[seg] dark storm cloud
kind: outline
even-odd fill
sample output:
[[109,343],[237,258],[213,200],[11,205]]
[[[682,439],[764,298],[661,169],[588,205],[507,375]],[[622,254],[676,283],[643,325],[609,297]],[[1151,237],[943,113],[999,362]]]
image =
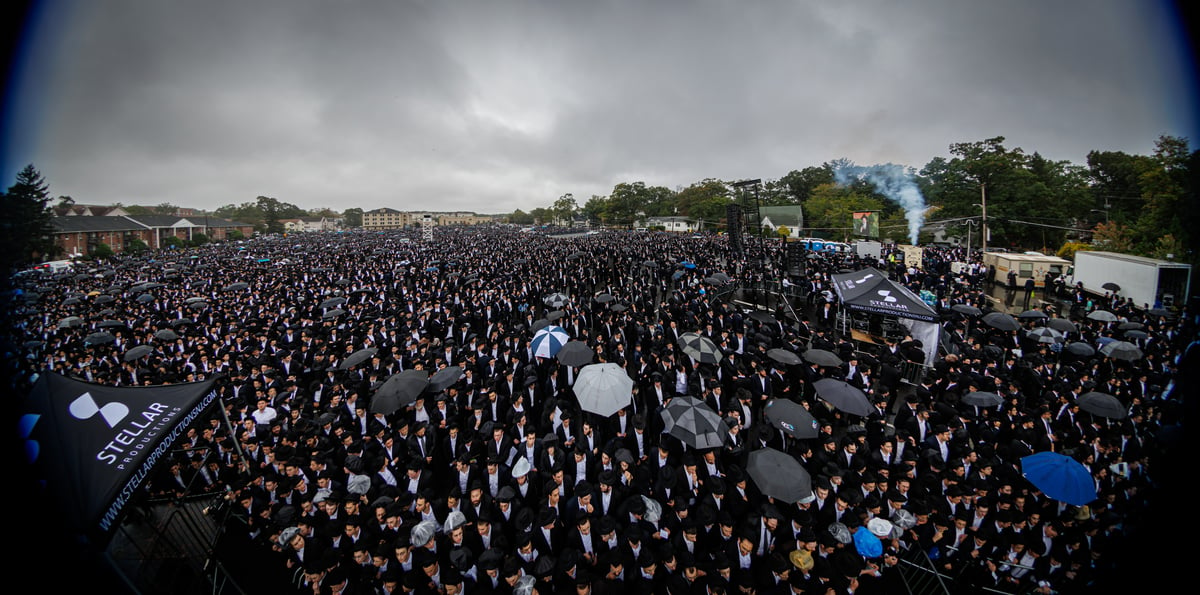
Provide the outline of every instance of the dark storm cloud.
[[171,203],[208,208],[269,195],[304,206],[505,211],[543,206],[569,191],[582,202],[619,182],[639,180],[674,187],[706,178],[778,177],[790,171],[844,156],[861,163],[891,161],[919,167],[954,143],[1002,135],[1030,151],[1080,162],[1090,148],[1146,152],[1160,133],[1187,134],[1192,128],[1180,65],[1162,45],[1162,14],[1134,2],[891,3],[887,2],[385,2],[381,1],[141,2],[63,2],[42,41],[57,57],[44,63],[50,82],[22,89],[42,107],[37,133],[15,161],[33,162],[46,174],[55,194],[70,194],[81,202]]

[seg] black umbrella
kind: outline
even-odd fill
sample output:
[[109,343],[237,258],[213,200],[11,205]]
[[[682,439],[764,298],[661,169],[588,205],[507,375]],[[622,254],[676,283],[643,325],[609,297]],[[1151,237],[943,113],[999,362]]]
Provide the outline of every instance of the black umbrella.
[[346,311],[340,308],[336,308],[327,312],[322,315],[322,319],[331,319],[336,318],[346,313]]
[[464,374],[464,370],[459,366],[448,366],[437,371],[429,380],[428,391],[436,393],[442,391],[451,386],[461,378]]
[[1086,318],[1103,322],[1113,322],[1119,319],[1117,316],[1111,312],[1103,310],[1096,310],[1087,314]]
[[542,319],[535,320],[530,327],[530,331],[534,333],[538,331],[551,325],[551,322],[545,318],[540,318]]
[[1134,329],[1124,331],[1123,335],[1126,339],[1137,340],[1143,340],[1148,339],[1149,335],[1146,331]]
[[1101,288],[1106,290],[1113,291],[1120,291],[1120,286],[1113,282],[1107,282],[1102,284]]
[[115,301],[115,298],[111,295],[103,294],[95,297],[94,303],[98,305],[109,303]]
[[545,319],[552,322],[558,320],[562,318],[566,315],[565,311],[561,310],[554,310],[546,315]]
[[1128,409],[1115,397],[1106,393],[1094,392],[1089,392],[1080,396],[1076,401],[1081,409],[1090,413],[1104,417],[1114,419],[1122,419],[1128,416]]
[[628,307],[621,303],[615,303],[610,306],[609,309],[614,312],[622,312],[628,309]]
[[722,272],[717,272],[712,275],[712,279],[713,278],[722,283],[728,283],[731,279],[728,275]]
[[1140,348],[1133,344],[1125,341],[1114,341],[1101,346],[1100,353],[1111,358],[1129,361],[1135,361],[1143,358],[1143,353]]
[[1025,320],[1029,320],[1046,319],[1050,317],[1047,314],[1039,310],[1029,310],[1022,312],[1018,315],[1018,319]]
[[594,355],[593,351],[589,347],[586,342],[577,340],[572,340],[565,343],[555,356],[562,364],[574,367],[585,366],[592,363]]
[[1027,332],[1026,336],[1033,339],[1039,343],[1045,343],[1050,344],[1063,342],[1065,338],[1063,333],[1052,328],[1046,327],[1040,327]]
[[1051,318],[1046,322],[1046,326],[1064,333],[1070,333],[1077,332],[1078,330],[1077,326],[1070,320],[1063,318]]
[[577,251],[570,254],[566,257],[566,260],[572,261],[583,257],[587,255],[587,253],[582,251]]
[[656,261],[649,260],[641,262],[641,266],[648,268],[658,268],[658,264]]
[[208,303],[203,301],[199,301],[189,304],[188,306],[191,310],[198,311],[202,310],[208,307]]
[[772,348],[767,351],[767,356],[774,361],[786,365],[797,365],[802,363],[801,357],[795,353],[781,348]]
[[163,329],[154,333],[154,338],[164,341],[174,341],[178,339],[179,335],[170,329]]
[[992,312],[985,315],[982,319],[983,323],[995,329],[1003,331],[1015,331],[1020,329],[1020,324],[1010,315],[999,312]]
[[137,359],[153,353],[153,348],[148,345],[139,345],[128,350],[123,356],[123,362],[131,362]]
[[723,445],[728,429],[720,416],[702,401],[689,396],[680,396],[672,399],[661,413],[664,424],[664,432],[679,439],[690,447],[697,449],[719,448]]
[[755,483],[762,494],[789,504],[811,502],[815,497],[812,491],[811,477],[801,464],[791,455],[773,448],[762,448],[751,452],[748,459],[746,472]]
[[834,367],[841,366],[844,362],[835,354],[827,350],[812,348],[803,352],[802,356],[805,361],[824,367]]
[[125,327],[127,326],[125,322],[119,320],[111,319],[106,319],[97,324],[97,328],[104,328]]
[[190,318],[185,317],[183,318],[176,319],[169,322],[170,326],[177,328],[177,327],[189,324],[193,324],[194,320]]
[[1116,329],[1124,331],[1131,330],[1141,330],[1145,328],[1144,324],[1137,322],[1123,322],[1118,325]]
[[90,333],[84,340],[84,344],[89,346],[106,344],[115,341],[115,336],[108,332],[102,332]]
[[749,314],[749,317],[763,324],[775,324],[777,321],[772,314],[764,310],[755,310]]
[[1149,309],[1146,313],[1151,316],[1158,317],[1170,317],[1172,313],[1169,309],[1158,307],[1160,308],[1153,308]]
[[76,305],[82,302],[82,299],[78,297],[71,297],[63,301],[62,304],[68,306],[72,305]]
[[997,393],[980,391],[976,392],[972,391],[962,397],[961,401],[968,405],[989,408],[1001,405],[1005,400]]
[[154,295],[149,293],[142,293],[135,298],[136,301],[140,303],[147,303],[155,299]]
[[415,401],[420,394],[425,390],[429,383],[428,372],[424,370],[408,369],[391,376],[377,389],[372,397],[370,409],[371,413],[379,412],[389,415]]
[[722,359],[723,355],[718,346],[709,339],[694,332],[690,332],[680,335],[678,343],[684,353],[701,363],[717,364]]
[[875,410],[864,393],[859,389],[843,381],[831,378],[825,378],[813,383],[819,397],[838,409],[844,412],[865,417],[871,415]]
[[773,426],[781,429],[790,435],[798,439],[809,439],[816,438],[819,433],[819,424],[807,409],[801,405],[788,399],[776,399],[769,400],[763,409],[767,422]]
[[1076,342],[1068,344],[1064,348],[1064,350],[1074,355],[1084,357],[1089,357],[1095,355],[1096,350],[1091,344],[1080,342]]
[[978,316],[982,313],[980,309],[966,304],[956,304],[951,306],[951,310],[967,316]]
[[243,290],[249,288],[249,284],[245,282],[236,282],[225,286],[222,291],[236,291]]
[[372,358],[378,352],[377,348],[366,348],[355,351],[339,364],[338,370],[347,370]]
[[615,300],[615,297],[608,293],[603,292],[596,295],[593,299],[598,303],[607,303]]

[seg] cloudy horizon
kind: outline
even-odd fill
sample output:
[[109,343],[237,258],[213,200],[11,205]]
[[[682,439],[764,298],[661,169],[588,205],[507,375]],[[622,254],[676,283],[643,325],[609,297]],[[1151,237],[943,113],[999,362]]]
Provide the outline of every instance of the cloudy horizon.
[[548,206],[565,192],[581,203],[625,181],[678,188],[705,179],[767,179],[843,157],[860,164],[893,163],[919,168],[954,144],[1004,136],[1008,146],[1083,165],[1090,149],[1149,154],[1161,134],[1196,138],[1194,67],[1171,4],[1122,0],[982,4],[932,0],[914,3],[728,2],[630,2],[293,0],[164,2],[58,0],[44,3],[36,26],[28,29],[22,70],[11,86],[3,164],[7,182],[28,162],[42,171],[54,196],[69,195],[82,204],[171,204],[208,210],[268,195],[307,209],[381,208],[502,213]]

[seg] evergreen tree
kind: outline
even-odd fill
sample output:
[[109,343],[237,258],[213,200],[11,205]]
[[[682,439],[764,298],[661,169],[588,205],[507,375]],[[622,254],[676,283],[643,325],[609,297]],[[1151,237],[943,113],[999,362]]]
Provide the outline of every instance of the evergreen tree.
[[0,197],[0,228],[2,232],[0,254],[0,266],[7,274],[31,262],[36,262],[53,255],[56,250],[52,237],[50,197],[47,184],[38,170],[31,163],[17,174],[15,183]]

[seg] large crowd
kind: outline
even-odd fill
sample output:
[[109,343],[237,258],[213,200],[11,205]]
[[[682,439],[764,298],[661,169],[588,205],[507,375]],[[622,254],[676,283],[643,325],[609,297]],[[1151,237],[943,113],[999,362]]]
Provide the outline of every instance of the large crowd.
[[[959,248],[927,248],[919,267],[888,251],[868,257],[841,253],[811,254],[800,271],[789,270],[781,243],[747,242],[745,254],[732,252],[725,236],[631,232],[518,231],[501,227],[437,228],[430,243],[417,232],[312,233],[275,236],[79,264],[71,273],[27,278],[8,332],[21,351],[9,364],[19,392],[46,370],[109,386],[136,386],[199,381],[217,376],[225,412],[190,430],[174,456],[144,488],[145,502],[219,493],[209,513],[223,526],[217,557],[288,593],[403,593],[891,593],[903,591],[903,567],[918,557],[961,590],[1052,593],[1094,592],[1123,567],[1114,552],[1146,526],[1161,473],[1159,439],[1181,423],[1180,360],[1196,332],[1188,308],[1150,312],[1117,296],[1038,290],[1031,307],[1046,315],[1019,317],[1020,330],[1000,330],[983,323],[982,315],[1006,308],[978,254]],[[929,300],[945,327],[934,366],[923,366],[922,345],[903,335],[857,340],[846,330],[831,275],[875,266]],[[581,409],[571,388],[581,369],[534,355],[531,339],[547,319],[594,352],[593,362],[616,363],[634,382],[631,404],[610,417]],[[1049,498],[1022,475],[1021,458],[1046,450],[1068,455],[1091,471],[1097,498],[1084,506]],[[766,446],[791,454],[811,476],[812,497],[789,503],[764,495],[748,473],[748,456]],[[722,418],[726,434],[721,447],[696,448],[665,431],[662,410],[682,395],[700,399]],[[405,370],[437,371],[461,368],[450,385],[422,391],[396,410],[383,410],[372,398],[388,379]],[[765,420],[763,406],[772,399],[794,400],[818,420],[818,438],[800,440]],[[870,416],[844,413],[819,396],[813,385],[822,378],[841,379],[863,392],[875,407]],[[677,340],[684,332],[700,333],[721,350],[718,363],[701,363],[683,350]],[[1125,416],[1103,417],[1079,409],[1079,395],[1102,392],[1120,400]],[[802,354],[812,348],[836,353],[841,365],[781,364],[772,349]],[[1074,342],[1099,348],[1119,338],[1138,346],[1139,358],[1065,349]],[[1075,328],[1061,336],[1030,333],[1055,318],[1068,318]],[[1001,396],[995,406],[971,405],[963,397],[986,391]],[[131,359],[124,354],[144,344],[150,353]],[[1096,309],[1113,313],[1113,321],[1087,316]],[[555,292],[568,296],[565,304],[546,304]]]

